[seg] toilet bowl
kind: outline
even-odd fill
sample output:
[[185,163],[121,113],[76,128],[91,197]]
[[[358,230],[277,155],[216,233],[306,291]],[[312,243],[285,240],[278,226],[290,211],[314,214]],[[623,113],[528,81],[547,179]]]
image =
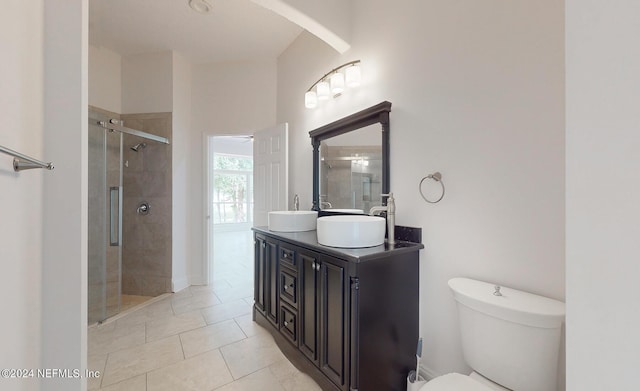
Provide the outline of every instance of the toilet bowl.
[[469,376],[453,373],[437,377],[425,384],[419,391],[553,391],[557,389],[557,370],[560,347],[561,331],[565,313],[565,303],[537,295],[466,278],[453,278],[448,283],[456,301],[462,344],[463,355],[466,363],[475,371]]

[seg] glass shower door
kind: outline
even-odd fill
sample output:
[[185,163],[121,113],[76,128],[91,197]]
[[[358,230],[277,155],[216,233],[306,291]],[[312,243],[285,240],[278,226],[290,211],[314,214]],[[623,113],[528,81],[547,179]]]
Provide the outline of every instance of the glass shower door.
[[[122,134],[118,132],[111,132],[89,121],[88,188],[88,324],[100,322],[120,312],[122,241],[121,225],[122,185]],[[91,111],[90,117],[108,120],[107,116]]]

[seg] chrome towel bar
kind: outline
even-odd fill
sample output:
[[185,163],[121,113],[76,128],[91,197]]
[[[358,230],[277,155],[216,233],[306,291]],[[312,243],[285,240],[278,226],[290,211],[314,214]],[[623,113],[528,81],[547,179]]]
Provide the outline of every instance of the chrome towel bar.
[[0,152],[4,153],[13,157],[14,157],[13,164],[14,171],[18,172],[23,170],[39,168],[44,168],[49,170],[53,170],[54,166],[52,162],[47,163],[30,157],[0,145]]

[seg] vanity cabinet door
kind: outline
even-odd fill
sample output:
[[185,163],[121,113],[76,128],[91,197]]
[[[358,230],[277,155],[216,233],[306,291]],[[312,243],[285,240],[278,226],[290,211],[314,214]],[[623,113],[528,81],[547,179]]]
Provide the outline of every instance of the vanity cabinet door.
[[326,256],[314,252],[298,251],[298,260],[300,267],[300,275],[299,279],[301,296],[299,315],[300,330],[299,343],[299,349],[308,358],[334,383],[341,389],[347,389],[348,357],[349,340],[348,342],[349,319],[347,313],[350,295],[346,261]]
[[266,289],[265,278],[267,270],[267,259],[268,253],[266,249],[267,246],[265,237],[260,235],[255,235],[254,240],[254,303],[255,308],[263,314],[265,314],[266,308]]
[[350,282],[347,272],[347,262],[333,257],[320,256],[321,264],[319,279],[319,303],[320,315],[319,319],[320,347],[320,369],[327,377],[342,389],[347,389],[348,357],[348,350],[349,342],[348,337],[349,323],[348,310],[350,295]]
[[279,277],[278,246],[277,242],[266,239],[266,272],[265,279],[266,289],[265,294],[266,296],[265,309],[268,320],[273,324],[277,326],[279,317],[279,294],[278,281]]
[[277,251],[278,245],[276,241],[261,235],[255,235],[254,240],[255,251],[254,274],[254,298],[255,308],[269,319],[274,325],[278,325],[279,311],[279,307],[278,274],[279,270],[278,265]]
[[300,266],[299,285],[299,290],[301,293],[301,297],[299,309],[299,321],[300,327],[299,344],[299,348],[302,353],[317,366],[319,364],[318,349],[319,344],[318,325],[319,314],[318,299],[318,275],[320,267],[318,260],[317,254],[310,252],[303,252],[299,251],[297,255],[298,262]]

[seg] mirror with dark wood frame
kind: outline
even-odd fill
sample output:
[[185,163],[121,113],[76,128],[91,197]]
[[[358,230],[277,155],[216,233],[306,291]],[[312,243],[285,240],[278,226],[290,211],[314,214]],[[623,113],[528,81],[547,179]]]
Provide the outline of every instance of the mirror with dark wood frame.
[[380,195],[389,193],[390,181],[389,154],[389,139],[391,102],[386,101],[338,120],[309,132],[313,148],[313,209],[323,214],[342,213],[367,213],[372,206],[386,205],[386,196]]

